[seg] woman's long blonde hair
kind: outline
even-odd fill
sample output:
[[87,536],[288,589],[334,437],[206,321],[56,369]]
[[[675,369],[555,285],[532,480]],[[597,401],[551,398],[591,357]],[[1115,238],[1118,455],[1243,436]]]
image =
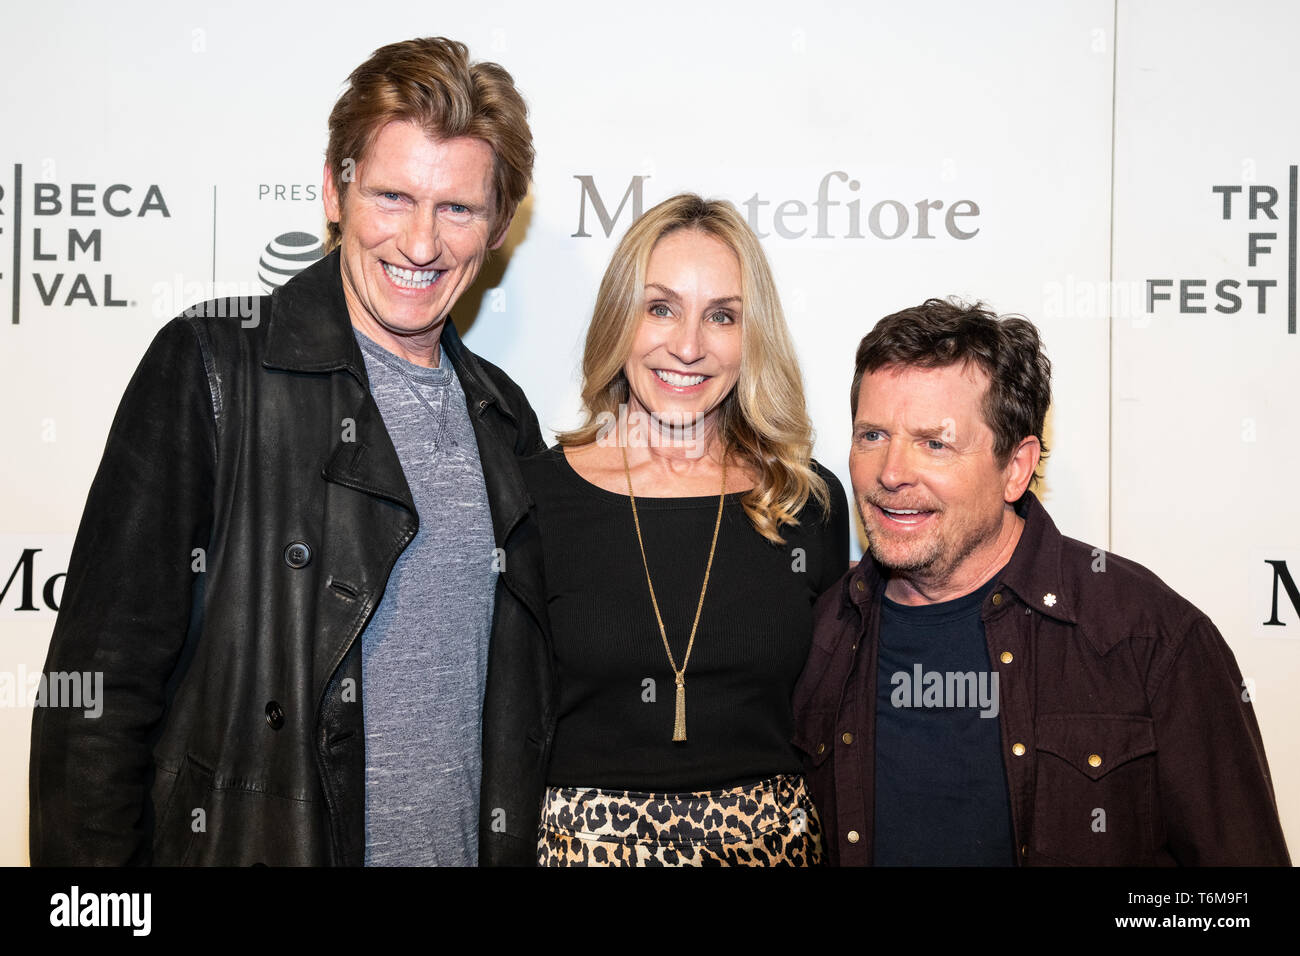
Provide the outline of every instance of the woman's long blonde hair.
[[579,428],[556,435],[561,446],[582,446],[594,442],[629,399],[629,386],[623,370],[643,313],[646,267],[655,243],[677,229],[696,229],[718,239],[735,252],[740,264],[742,288],[742,358],[738,381],[718,409],[718,435],[723,447],[746,464],[757,476],[756,486],[745,495],[742,505],[755,530],[774,543],[783,544],[781,525],[798,525],[797,515],[812,495],[825,515],[830,511],[826,482],[810,467],[813,435],[806,409],[800,370],[768,263],[757,237],[731,203],[683,193],[658,204],[635,222],[621,240],[602,279],[584,348],[582,397],[586,420]]

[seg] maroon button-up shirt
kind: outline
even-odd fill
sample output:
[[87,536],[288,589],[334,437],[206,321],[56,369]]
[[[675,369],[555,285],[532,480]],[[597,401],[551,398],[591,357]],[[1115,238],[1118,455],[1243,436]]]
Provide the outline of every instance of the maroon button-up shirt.
[[[1035,496],[1027,492],[1016,508],[1025,521],[1020,541],[981,610],[991,665],[998,673],[1001,736],[1015,840],[1021,865],[1289,865],[1259,728],[1235,658],[1208,617],[1140,565],[1061,535]],[[796,745],[804,752],[808,781],[821,816],[829,860],[838,866],[872,864],[877,646],[885,578],[868,557],[818,600],[810,658],[795,690]]]

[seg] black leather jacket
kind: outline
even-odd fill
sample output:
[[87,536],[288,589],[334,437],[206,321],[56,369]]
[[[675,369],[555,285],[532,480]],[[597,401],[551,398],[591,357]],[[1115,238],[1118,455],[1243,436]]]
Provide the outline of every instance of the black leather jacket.
[[[369,389],[363,357],[352,335],[335,252],[267,298],[208,302],[162,328],[131,381],[115,418],[74,546],[46,671],[103,673],[102,715],[64,707],[38,707],[34,713],[30,773],[30,854],[33,864],[361,864],[364,850],[364,747],[359,636],[377,605],[394,562],[416,533],[418,519],[405,476]],[[497,586],[484,710],[479,862],[485,865],[533,863],[544,770],[555,716],[538,538],[516,458],[544,447],[535,415],[521,391],[501,370],[469,353],[448,321],[440,344],[462,383],[479,447],[502,573]]]

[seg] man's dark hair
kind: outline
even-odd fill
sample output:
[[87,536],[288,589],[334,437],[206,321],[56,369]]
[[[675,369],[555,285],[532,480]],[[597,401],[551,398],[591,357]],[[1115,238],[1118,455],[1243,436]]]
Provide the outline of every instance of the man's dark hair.
[[[932,298],[917,306],[883,317],[861,341],[857,351],[850,406],[855,419],[861,382],[865,375],[887,367],[940,368],[958,364],[976,366],[985,372],[990,380],[983,402],[982,415],[994,434],[994,455],[1000,466],[1005,466],[1021,441],[1030,435],[1039,439],[1044,460],[1048,451],[1043,439],[1044,422],[1051,399],[1051,364],[1044,352],[1037,328],[1022,316],[999,317],[978,302],[969,306],[957,299],[947,300]],[[1035,473],[1031,485],[1039,479]]]

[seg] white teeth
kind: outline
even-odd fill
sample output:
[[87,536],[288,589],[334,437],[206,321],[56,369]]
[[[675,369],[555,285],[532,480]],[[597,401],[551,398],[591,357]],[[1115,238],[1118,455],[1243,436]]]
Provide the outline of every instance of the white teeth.
[[688,387],[697,385],[704,381],[707,376],[701,375],[682,375],[677,373],[661,370],[655,370],[655,374],[663,381],[669,384],[680,387]]
[[891,514],[895,514],[912,515],[922,513],[918,510],[907,510],[883,508],[881,509]]
[[417,289],[426,288],[441,274],[441,270],[412,270],[395,267],[386,262],[382,264],[387,275],[400,287]]

